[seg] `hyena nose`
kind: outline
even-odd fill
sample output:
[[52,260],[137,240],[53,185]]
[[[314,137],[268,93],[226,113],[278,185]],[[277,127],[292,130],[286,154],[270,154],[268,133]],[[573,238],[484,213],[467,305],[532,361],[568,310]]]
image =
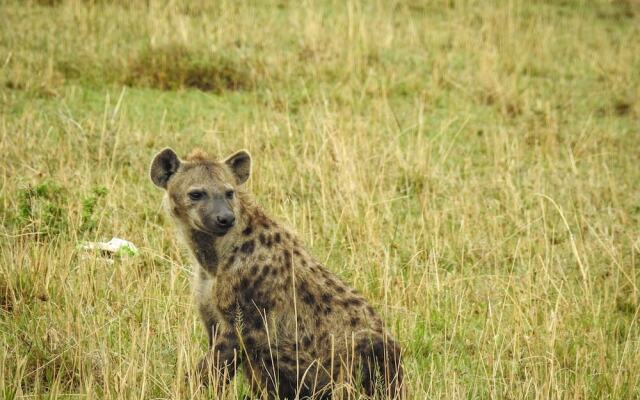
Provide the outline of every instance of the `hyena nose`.
[[235,216],[232,214],[226,214],[224,215],[219,215],[216,217],[217,221],[218,224],[223,227],[232,227],[235,221]]

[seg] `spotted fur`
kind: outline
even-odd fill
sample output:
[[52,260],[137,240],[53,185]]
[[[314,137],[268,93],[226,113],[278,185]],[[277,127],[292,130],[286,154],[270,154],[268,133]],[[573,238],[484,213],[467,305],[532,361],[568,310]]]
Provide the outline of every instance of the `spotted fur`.
[[[195,261],[195,297],[200,316],[209,336],[210,350],[198,367],[200,380],[210,375],[222,379],[232,379],[238,366],[242,366],[257,396],[264,395],[270,398],[330,398],[337,382],[344,380],[360,383],[363,391],[369,395],[380,393],[391,399],[402,396],[401,348],[385,329],[381,319],[363,296],[351,288],[317,261],[300,243],[290,231],[266,215],[253,201],[241,185],[248,176],[248,170],[236,171],[238,162],[217,162],[200,153],[183,161],[164,150],[152,162],[151,177],[156,184],[166,189],[166,208],[176,222]],[[184,200],[185,192],[195,185],[206,185],[215,193],[216,187],[233,187],[237,195],[229,204],[235,215],[235,226],[222,236],[200,229],[188,202]]]

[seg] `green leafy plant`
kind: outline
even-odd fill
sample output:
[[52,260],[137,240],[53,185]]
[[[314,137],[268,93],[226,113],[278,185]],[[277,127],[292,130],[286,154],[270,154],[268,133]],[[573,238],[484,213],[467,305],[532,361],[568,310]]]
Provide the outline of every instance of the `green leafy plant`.
[[68,226],[68,221],[66,209],[67,198],[61,185],[53,181],[48,180],[33,186],[18,190],[18,210],[17,215],[18,225],[23,229],[27,229],[36,232],[40,235],[59,234],[66,230]]
[[107,188],[103,186],[97,186],[92,189],[91,194],[86,197],[82,200],[82,212],[81,217],[82,219],[81,232],[90,232],[95,230],[97,226],[98,221],[94,217],[96,206],[98,202],[101,198],[105,197],[108,192]]

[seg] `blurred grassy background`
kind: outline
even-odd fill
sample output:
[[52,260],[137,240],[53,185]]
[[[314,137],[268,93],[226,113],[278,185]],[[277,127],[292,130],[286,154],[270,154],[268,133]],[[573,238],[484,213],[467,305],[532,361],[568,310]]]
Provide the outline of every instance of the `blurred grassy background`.
[[[183,154],[197,146],[221,157],[242,147],[254,156],[254,173],[249,185],[263,208],[296,230],[315,255],[372,301],[405,348],[410,398],[640,398],[639,262],[640,238],[640,5],[636,0],[436,1],[155,1],[142,2],[50,0],[0,3],[0,350],[0,395],[5,398],[175,398],[195,395],[181,376],[206,350],[206,337],[191,306],[188,262],[160,208],[161,193],[148,180],[147,167],[155,151],[169,145]],[[142,249],[141,257],[109,261],[77,249],[82,240],[109,240],[113,235],[129,239]],[[225,395],[242,398],[247,385],[238,378]]]

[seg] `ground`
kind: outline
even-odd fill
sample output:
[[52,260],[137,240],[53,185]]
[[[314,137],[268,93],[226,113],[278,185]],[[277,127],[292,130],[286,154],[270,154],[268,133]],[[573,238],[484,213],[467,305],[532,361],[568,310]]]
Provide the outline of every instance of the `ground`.
[[[187,398],[197,389],[184,384],[183,375],[204,353],[207,339],[191,303],[189,261],[161,209],[161,192],[149,181],[147,167],[155,151],[169,145],[184,155],[196,146],[221,157],[241,148],[249,149],[255,162],[249,186],[266,211],[293,229],[321,261],[369,298],[406,351],[406,376],[411,398],[640,398],[640,260],[640,3],[634,0],[440,1],[232,1],[49,1],[7,1],[0,4],[0,321],[0,395],[5,398]],[[110,258],[78,248],[82,241],[108,240],[115,235],[138,245],[140,256]],[[246,381],[238,378],[226,391],[227,398],[241,398],[247,391]]]

